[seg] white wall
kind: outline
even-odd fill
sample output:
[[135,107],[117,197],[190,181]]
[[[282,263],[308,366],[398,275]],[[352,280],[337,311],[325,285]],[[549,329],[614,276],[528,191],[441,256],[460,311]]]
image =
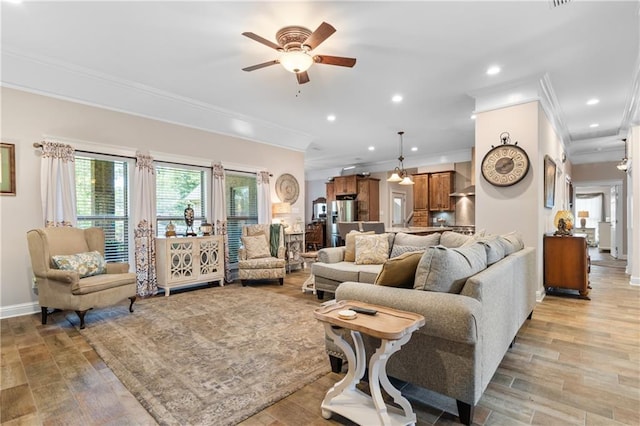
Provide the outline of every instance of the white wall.
[[241,165],[253,170],[268,170],[274,175],[271,181],[272,201],[278,201],[275,189],[275,181],[282,173],[290,173],[298,180],[300,188],[299,198],[292,208],[290,223],[298,216],[305,217],[304,154],[299,152],[122,113],[1,87],[2,117],[1,141],[16,144],[17,196],[0,196],[0,317],[6,317],[32,308],[37,299],[31,288],[32,275],[26,241],[26,231],[43,226],[40,197],[40,159],[39,150],[33,148],[32,143],[41,141],[45,135],[73,140],[95,143],[108,149],[121,148],[162,153],[179,156],[180,160],[192,158],[198,161],[221,161],[225,164]]

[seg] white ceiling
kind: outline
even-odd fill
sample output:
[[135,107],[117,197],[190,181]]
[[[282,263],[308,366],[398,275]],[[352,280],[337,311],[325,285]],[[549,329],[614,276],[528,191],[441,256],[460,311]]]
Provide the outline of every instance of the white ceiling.
[[[3,85],[305,151],[305,169],[312,175],[354,164],[375,170],[392,168],[398,155],[398,130],[403,130],[407,166],[455,159],[467,154],[474,143],[474,122],[470,118],[476,107],[474,95],[491,93],[520,81],[544,78],[555,97],[555,107],[570,159],[575,162],[618,160],[625,154],[622,140],[630,124],[640,124],[638,103],[640,27],[638,1],[574,1],[554,8],[548,0],[530,1],[364,2],[360,1],[282,2],[30,2],[1,4]],[[275,51],[240,34],[248,30],[275,42],[275,32],[285,25],[302,25],[314,30],[323,20],[333,25],[338,31],[312,52],[319,54],[354,57],[358,60],[354,69],[316,64],[309,71],[310,83],[298,86],[295,76],[278,65],[247,73],[240,68],[278,58]],[[500,65],[502,73],[489,77],[485,72],[490,65]],[[405,100],[398,105],[389,101],[393,94],[401,94]],[[597,97],[601,103],[587,107],[586,100]],[[328,114],[336,114],[336,122],[326,121]]]

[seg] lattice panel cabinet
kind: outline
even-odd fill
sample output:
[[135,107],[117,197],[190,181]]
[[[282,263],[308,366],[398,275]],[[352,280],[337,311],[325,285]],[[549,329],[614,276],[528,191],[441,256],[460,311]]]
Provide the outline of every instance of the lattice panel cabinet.
[[186,286],[200,283],[217,281],[224,286],[224,241],[222,235],[213,235],[215,236],[156,238],[156,250],[158,287],[165,289],[165,296],[169,296],[171,288]]

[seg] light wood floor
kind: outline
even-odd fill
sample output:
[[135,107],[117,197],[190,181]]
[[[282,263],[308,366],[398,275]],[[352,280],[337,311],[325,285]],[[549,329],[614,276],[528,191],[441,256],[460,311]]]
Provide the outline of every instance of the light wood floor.
[[[547,425],[640,425],[640,288],[630,287],[624,269],[594,266],[591,273],[592,301],[548,296],[536,307],[533,317],[520,331],[514,347],[508,352],[476,408],[474,423],[488,425],[542,424]],[[3,425],[148,425],[156,423],[124,387],[78,332],[64,318],[64,313],[55,313],[46,327],[40,324],[38,314],[0,320],[1,353],[0,366],[0,421]],[[342,375],[331,373],[244,421],[243,426],[264,425],[300,425],[353,424],[342,418],[322,419],[319,406],[325,393]],[[411,400],[420,425],[458,424],[455,402],[406,384],[402,390]],[[306,270],[288,275],[284,286],[261,284],[258,288],[316,301],[310,293],[303,294],[299,288],[308,275]],[[610,257],[592,250],[592,259]],[[90,312],[87,316],[87,326],[91,325]]]

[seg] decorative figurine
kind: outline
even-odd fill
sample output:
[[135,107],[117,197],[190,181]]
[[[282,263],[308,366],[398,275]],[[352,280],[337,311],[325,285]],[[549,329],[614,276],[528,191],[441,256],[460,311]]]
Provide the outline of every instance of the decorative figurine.
[[208,236],[212,235],[213,227],[213,225],[208,223],[206,220],[200,225],[199,229],[202,233],[203,236]]
[[185,236],[197,236],[197,235],[193,229],[194,217],[194,211],[191,207],[191,204],[188,204],[187,208],[185,208],[184,213],[184,215],[186,226]]
[[175,225],[174,225],[171,220],[168,225],[167,223],[165,234],[165,237],[174,237],[176,236]]

